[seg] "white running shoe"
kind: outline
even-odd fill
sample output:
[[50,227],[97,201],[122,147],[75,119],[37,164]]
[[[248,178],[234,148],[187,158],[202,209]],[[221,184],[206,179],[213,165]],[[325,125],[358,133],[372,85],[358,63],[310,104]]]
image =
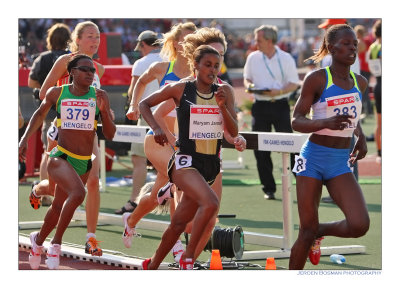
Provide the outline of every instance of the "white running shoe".
[[157,194],[157,199],[159,204],[161,205],[165,205],[166,201],[171,198],[173,198],[173,195],[171,189],[173,183],[172,183],[168,181],[162,188],[160,188]]
[[128,222],[127,221],[131,213],[129,212],[127,212],[122,215],[122,216],[124,224],[124,231],[122,235],[122,239],[124,244],[126,248],[130,248],[132,244],[132,239],[134,235],[136,235],[135,227],[132,228],[128,226]]
[[50,270],[58,269],[60,261],[61,247],[61,245],[59,244],[50,244],[50,246],[47,252],[47,258],[45,262],[47,266]]
[[41,261],[41,257],[43,246],[38,246],[36,243],[36,238],[38,234],[37,230],[36,232],[34,232],[30,233],[31,249],[30,253],[29,254],[29,262],[31,269],[37,270],[39,268]]
[[172,252],[174,259],[176,263],[179,263],[180,260],[182,255],[184,252],[184,247],[181,241],[179,239],[175,244],[172,249]]

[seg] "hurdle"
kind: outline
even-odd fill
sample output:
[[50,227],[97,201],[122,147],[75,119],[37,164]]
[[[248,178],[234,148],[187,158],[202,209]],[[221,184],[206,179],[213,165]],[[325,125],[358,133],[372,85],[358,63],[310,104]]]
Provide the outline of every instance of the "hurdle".
[[[269,257],[282,258],[286,258],[290,256],[290,250],[294,242],[293,202],[291,193],[292,193],[290,154],[299,152],[302,146],[309,136],[308,134],[292,133],[243,132],[239,132],[247,140],[247,149],[268,151],[281,153],[282,157],[282,196],[283,218],[283,235],[275,235],[250,232],[244,231],[244,243],[280,248],[276,250],[245,251],[240,260],[250,260],[265,259]],[[143,143],[145,135],[150,127],[144,126],[135,126],[117,125],[117,131],[113,141],[126,142],[134,142]],[[349,245],[345,246],[339,246],[321,247],[321,255],[328,255],[333,253],[350,254],[358,254],[367,252],[365,246],[357,245]],[[160,231],[164,231],[168,226],[169,222],[147,219],[143,219],[137,226],[137,228]],[[100,141],[101,157],[101,180],[103,189],[105,190],[105,142],[102,134],[101,125],[97,128]],[[119,225],[123,226],[121,217],[117,215],[111,214],[99,213],[99,221],[106,224]],[[73,217],[74,222],[81,224],[85,218],[85,212],[81,210],[77,210]],[[223,148],[234,148],[233,144],[229,144],[224,138],[223,143]]]

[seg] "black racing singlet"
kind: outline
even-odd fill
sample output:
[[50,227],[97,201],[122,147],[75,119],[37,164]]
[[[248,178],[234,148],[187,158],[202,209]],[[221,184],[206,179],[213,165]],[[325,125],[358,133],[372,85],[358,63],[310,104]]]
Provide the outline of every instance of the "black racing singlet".
[[[219,108],[214,108],[218,105],[215,98],[215,93],[218,87],[215,83],[212,86],[212,92],[209,97],[204,97],[205,95],[197,92],[195,84],[195,81],[187,81],[180,102],[180,106],[176,108],[179,131],[179,138],[177,142],[178,152],[184,154],[193,155],[200,154],[213,155],[217,156],[219,154],[222,141],[223,131],[213,132],[207,132],[204,139],[199,139],[193,138],[193,131],[191,136],[189,136],[190,128],[191,106],[195,105],[202,106],[211,106],[219,112]],[[214,124],[222,126],[222,118],[221,122],[211,121],[210,124]]]

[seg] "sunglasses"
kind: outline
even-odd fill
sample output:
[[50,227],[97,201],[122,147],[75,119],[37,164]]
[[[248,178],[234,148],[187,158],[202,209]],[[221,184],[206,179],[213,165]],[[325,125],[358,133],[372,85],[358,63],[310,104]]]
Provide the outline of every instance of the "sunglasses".
[[75,68],[83,72],[90,72],[94,74],[96,72],[96,68],[88,66],[79,66],[75,67],[72,68]]

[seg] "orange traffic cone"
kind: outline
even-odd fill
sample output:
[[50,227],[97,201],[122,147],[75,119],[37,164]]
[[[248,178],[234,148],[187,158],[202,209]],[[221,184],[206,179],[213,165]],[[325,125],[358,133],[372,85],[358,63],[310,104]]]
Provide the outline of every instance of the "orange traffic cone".
[[267,258],[266,263],[265,269],[268,270],[276,270],[276,267],[275,260],[272,256],[272,258]]
[[213,249],[212,252],[210,266],[210,270],[221,270],[223,269],[221,260],[220,255],[220,251],[217,249]]

